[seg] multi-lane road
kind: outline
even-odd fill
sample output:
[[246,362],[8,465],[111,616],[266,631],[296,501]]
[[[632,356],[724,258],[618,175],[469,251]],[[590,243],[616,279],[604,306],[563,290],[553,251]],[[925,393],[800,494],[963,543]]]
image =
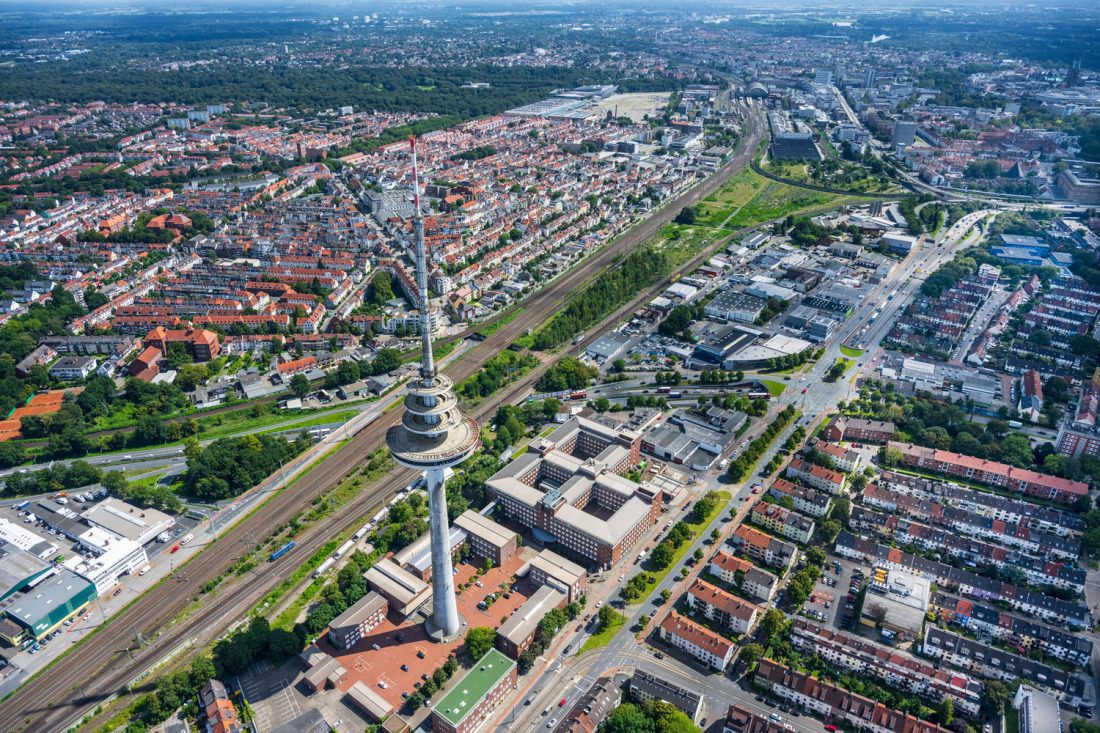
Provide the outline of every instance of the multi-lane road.
[[[184,644],[198,650],[231,623],[247,614],[255,602],[332,537],[350,530],[414,477],[414,471],[399,468],[355,498],[336,515],[320,521],[298,536],[295,551],[285,556],[277,572],[262,566],[244,581],[230,584],[212,598],[199,594],[199,587],[224,575],[237,559],[236,553],[201,551],[187,565],[188,586],[181,588],[178,579],[166,580],[144,594],[115,618],[66,654],[64,675],[49,669],[26,683],[0,707],[0,730],[56,731],[89,712],[170,651]],[[564,296],[583,286],[588,280],[657,233],[683,206],[694,205],[718,189],[729,177],[746,167],[764,135],[761,115],[749,112],[742,147],[718,171],[541,290],[527,298],[519,315],[447,368],[445,372],[456,384],[476,373],[487,360],[509,346],[517,337],[547,321],[560,307]],[[219,547],[240,547],[240,543],[261,541],[292,518],[307,502],[335,485],[371,451],[383,445],[386,429],[400,419],[400,406],[359,430],[350,442],[282,491],[269,491],[267,502],[242,518],[216,541]],[[474,417],[485,420],[501,403],[520,398],[546,369],[547,362],[482,406]],[[637,299],[616,310],[606,321],[609,325],[667,286],[667,279],[640,293]],[[675,274],[687,273],[705,260],[710,250],[683,264]],[[157,643],[140,649],[134,644],[133,628]],[[199,606],[180,619],[180,614],[197,598]],[[563,353],[579,353],[580,345],[564,349]],[[336,440],[335,434],[327,437],[323,449]]]

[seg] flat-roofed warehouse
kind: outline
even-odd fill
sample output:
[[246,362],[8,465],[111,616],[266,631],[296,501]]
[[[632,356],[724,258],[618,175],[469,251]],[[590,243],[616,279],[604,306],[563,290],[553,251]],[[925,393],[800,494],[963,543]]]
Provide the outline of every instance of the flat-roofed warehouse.
[[498,523],[472,510],[468,510],[454,519],[454,526],[461,528],[467,533],[467,539],[475,556],[491,559],[495,566],[500,567],[514,557],[518,550],[517,535]]
[[346,693],[349,701],[357,708],[374,721],[380,722],[389,716],[393,711],[393,706],[362,681],[357,681]]
[[7,543],[0,542],[0,616],[0,635],[14,645],[28,637],[41,638],[55,629],[67,618],[81,611],[96,598],[94,585],[68,570],[56,567]]
[[402,616],[407,618],[431,598],[431,587],[410,572],[400,567],[391,559],[383,559],[367,570],[364,576],[370,586],[389,601],[390,607]]
[[591,357],[598,360],[602,363],[615,358],[631,341],[630,337],[617,332],[610,332],[592,342],[586,349],[586,354]]
[[538,624],[550,610],[564,606],[566,602],[566,595],[550,585],[545,585],[540,588],[497,629],[496,645],[499,649],[513,659],[518,659],[520,654],[527,649],[533,639]]
[[175,525],[175,520],[165,513],[152,509],[142,509],[113,498],[108,498],[83,513],[84,519],[94,527],[100,527],[120,536],[144,545],[154,541],[155,537]]

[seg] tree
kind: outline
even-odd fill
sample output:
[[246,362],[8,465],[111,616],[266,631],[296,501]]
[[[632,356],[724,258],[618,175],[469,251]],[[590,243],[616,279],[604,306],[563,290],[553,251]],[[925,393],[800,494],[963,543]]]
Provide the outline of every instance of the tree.
[[759,626],[759,633],[764,640],[769,640],[786,624],[787,620],[785,614],[777,609],[769,609],[761,620]]
[[675,218],[675,223],[685,225],[691,225],[695,223],[697,215],[695,208],[691,206],[686,206],[680,210]]
[[831,544],[835,540],[841,529],[840,523],[833,520],[827,520],[818,524],[816,534],[817,539],[827,544]]
[[467,632],[464,643],[466,651],[475,663],[481,659],[492,647],[495,639],[496,632],[491,627],[472,627]]
[[639,627],[644,630],[649,622],[649,618],[647,614],[642,614],[639,618]]
[[310,391],[310,385],[309,381],[304,374],[299,373],[292,376],[289,386],[292,393],[299,398],[305,397]]
[[983,714],[990,717],[999,717],[1004,713],[1005,707],[1011,696],[1009,689],[1003,682],[996,680],[986,680],[985,687],[981,705]]
[[819,547],[814,546],[809,548],[806,552],[806,559],[808,564],[820,567],[824,564],[826,557],[826,552]]
[[953,700],[949,697],[945,697],[939,704],[937,712],[940,725],[945,727],[949,726],[954,717],[953,704]]
[[614,360],[612,364],[612,370],[617,373],[621,373],[625,371],[626,367],[625,360],[620,358]]
[[884,452],[884,464],[888,466],[895,466],[901,464],[903,460],[903,455],[900,449],[893,447],[887,447]]
[[656,733],[654,721],[645,715],[640,708],[631,703],[623,703],[609,714],[603,726],[603,733]]
[[599,412],[607,412],[611,408],[611,404],[610,400],[606,397],[599,397],[594,401],[593,405],[595,409]]
[[600,608],[598,612],[599,623],[598,628],[600,632],[610,628],[616,619],[616,613],[609,606],[605,605]]
[[667,603],[671,597],[671,592],[668,588],[661,590],[660,596],[662,603]]
[[666,540],[658,544],[653,550],[650,557],[653,566],[655,570],[662,570],[668,567],[673,561],[674,552],[670,543]]
[[743,646],[738,655],[738,660],[745,665],[751,665],[757,662],[763,655],[765,651],[762,645],[755,643],[750,643]]

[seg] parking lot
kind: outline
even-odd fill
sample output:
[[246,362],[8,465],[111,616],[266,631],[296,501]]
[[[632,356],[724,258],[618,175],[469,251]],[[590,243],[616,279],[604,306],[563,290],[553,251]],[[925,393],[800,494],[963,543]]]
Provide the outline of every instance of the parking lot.
[[[815,587],[810,599],[805,602],[804,607],[807,617],[828,627],[841,628],[841,619],[846,614],[853,614],[854,610],[845,608],[850,603],[846,600],[853,574],[857,567],[861,567],[865,573],[867,568],[845,559],[830,555],[827,560],[823,573]],[[851,627],[854,631],[857,627],[857,619],[853,617]],[[837,562],[840,567],[840,573],[836,574]],[[810,614],[823,614],[824,619]],[[824,607],[825,602],[829,602],[829,608]],[[829,585],[830,580],[836,585]]]

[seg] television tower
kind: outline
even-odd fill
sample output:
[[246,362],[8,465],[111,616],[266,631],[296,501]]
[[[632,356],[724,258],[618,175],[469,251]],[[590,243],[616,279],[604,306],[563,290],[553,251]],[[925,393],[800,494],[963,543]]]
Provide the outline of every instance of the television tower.
[[413,220],[422,344],[422,359],[419,374],[408,382],[401,422],[387,431],[387,444],[394,458],[400,465],[425,471],[429,503],[430,540],[432,563],[433,613],[426,625],[429,637],[436,641],[450,641],[462,634],[466,622],[458,613],[453,582],[444,476],[444,469],[463,463],[479,446],[479,428],[475,420],[461,413],[450,379],[437,371],[432,354],[424,228],[420,205],[416,142],[415,136],[410,136],[413,172],[414,214]]

